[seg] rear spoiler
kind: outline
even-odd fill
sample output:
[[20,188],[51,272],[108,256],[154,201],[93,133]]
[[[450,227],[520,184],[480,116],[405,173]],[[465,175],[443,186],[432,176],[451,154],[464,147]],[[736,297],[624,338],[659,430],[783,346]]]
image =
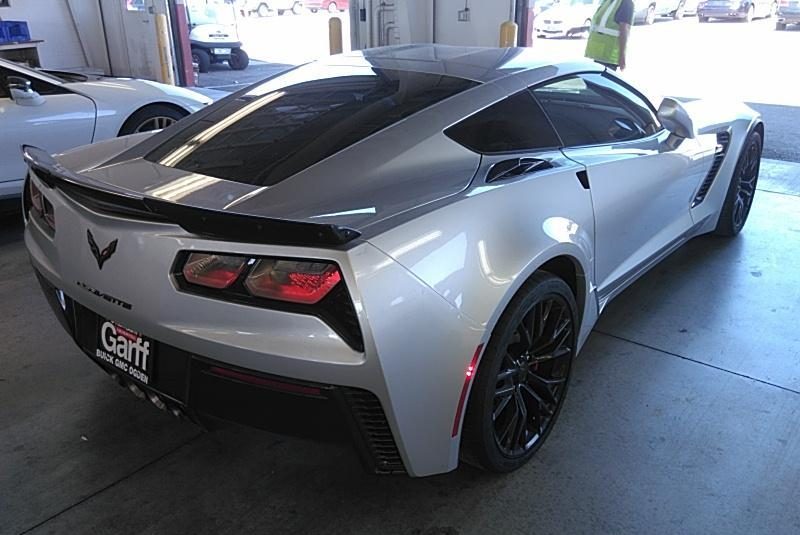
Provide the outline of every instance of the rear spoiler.
[[74,172],[64,167],[45,151],[34,146],[22,145],[23,159],[39,180],[49,189],[58,189],[78,202],[99,212],[139,219],[177,224],[187,231],[201,237],[227,241],[279,245],[337,247],[352,241],[360,236],[359,232],[350,228],[333,225],[302,222],[212,210],[179,204],[139,194]]

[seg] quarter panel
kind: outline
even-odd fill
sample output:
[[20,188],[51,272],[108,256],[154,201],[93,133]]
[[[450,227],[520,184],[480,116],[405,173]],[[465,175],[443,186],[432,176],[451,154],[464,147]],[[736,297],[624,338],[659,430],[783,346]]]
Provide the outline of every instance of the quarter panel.
[[371,238],[370,242],[407,268],[462,313],[484,328],[491,330],[505,307],[522,284],[538,267],[555,256],[568,255],[578,262],[585,276],[585,306],[581,340],[584,340],[596,317],[596,303],[592,298],[594,222],[590,191],[583,189],[576,175],[583,167],[557,153],[547,153],[557,167],[524,176],[509,182],[485,184],[483,178],[495,159],[486,158],[473,186],[454,202]]

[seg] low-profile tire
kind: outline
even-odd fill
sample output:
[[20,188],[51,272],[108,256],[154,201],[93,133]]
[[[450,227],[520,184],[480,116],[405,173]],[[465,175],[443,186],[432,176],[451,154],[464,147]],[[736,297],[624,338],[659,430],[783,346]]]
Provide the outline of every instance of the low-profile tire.
[[699,16],[697,20],[701,23],[708,23],[709,21],[709,17]]
[[235,48],[237,49],[232,49],[230,58],[228,61],[229,67],[233,70],[244,70],[248,67],[249,63],[249,57],[245,51],[240,48]]
[[753,4],[750,4],[748,8],[747,12],[745,16],[746,17],[741,20],[745,23],[749,23],[753,21],[755,14],[755,8]]
[[685,2],[680,2],[678,6],[672,16],[674,20],[680,20],[683,18],[684,14],[684,8]]
[[211,57],[209,53],[204,50],[196,48],[191,49],[192,57],[192,61],[198,65],[198,69],[200,73],[206,73],[209,71],[211,63]]
[[651,4],[648,8],[645,16],[644,23],[646,25],[650,25],[654,24],[655,20],[655,5]]
[[572,363],[577,350],[578,318],[575,298],[569,286],[561,279],[549,273],[538,272],[520,289],[507,307],[493,331],[483,356],[469,397],[462,435],[462,460],[488,471],[503,473],[518,469],[532,457],[547,437],[557,418],[565,396]]
[[744,227],[751,208],[757,185],[762,149],[762,138],[760,132],[754,131],[749,134],[741,151],[723,204],[718,223],[714,232],[716,235],[730,237],[736,236]]
[[785,31],[787,27],[786,23],[782,22],[777,22],[775,28],[778,31]]
[[163,129],[173,124],[182,118],[188,115],[187,111],[179,109],[175,107],[163,104],[153,104],[144,107],[132,114],[125,122],[120,130],[119,135],[121,136],[150,131]]

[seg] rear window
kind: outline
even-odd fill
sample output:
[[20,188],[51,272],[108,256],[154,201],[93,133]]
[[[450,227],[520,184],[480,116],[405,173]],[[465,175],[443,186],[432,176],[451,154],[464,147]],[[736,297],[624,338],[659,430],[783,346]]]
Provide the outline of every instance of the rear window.
[[146,156],[147,160],[194,173],[261,186],[271,186],[355,143],[409,116],[449,97],[475,86],[477,82],[454,77],[414,72],[358,67],[306,66],[267,81],[235,99],[222,102],[210,109],[208,115],[180,131]]

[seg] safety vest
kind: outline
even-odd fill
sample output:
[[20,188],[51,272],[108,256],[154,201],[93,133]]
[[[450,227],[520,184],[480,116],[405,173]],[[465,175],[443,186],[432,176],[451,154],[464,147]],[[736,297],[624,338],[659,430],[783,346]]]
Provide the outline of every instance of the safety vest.
[[593,17],[585,54],[588,58],[611,64],[618,65],[620,52],[619,41],[620,30],[619,25],[614,19],[622,0],[604,0]]

